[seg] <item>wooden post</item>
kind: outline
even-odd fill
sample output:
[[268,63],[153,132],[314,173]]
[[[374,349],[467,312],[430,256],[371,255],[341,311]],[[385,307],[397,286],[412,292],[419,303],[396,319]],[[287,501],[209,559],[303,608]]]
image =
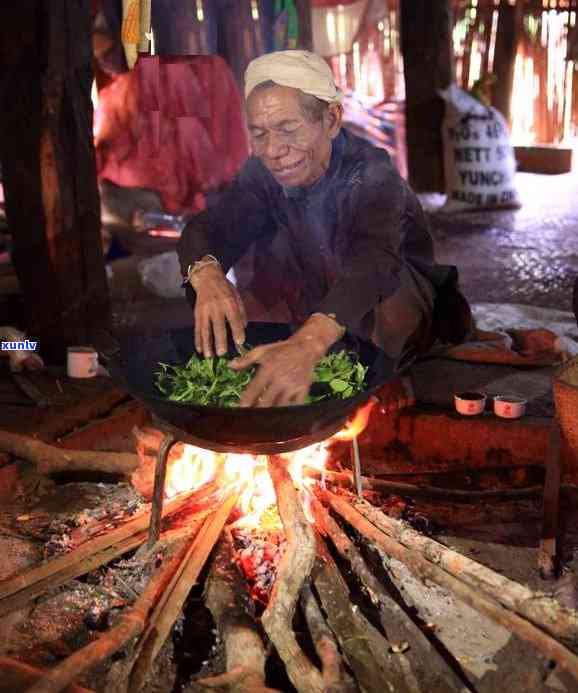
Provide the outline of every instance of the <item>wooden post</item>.
[[513,5],[506,0],[502,0],[499,10],[493,70],[496,77],[496,81],[493,91],[492,105],[503,114],[506,119],[510,121],[511,100],[514,82],[514,70],[519,41],[522,15],[523,3],[518,2]]
[[8,223],[13,236],[13,261],[24,299],[26,328],[31,337],[38,340],[41,353],[49,359],[62,359],[66,346],[75,343],[91,343],[102,328],[108,327],[109,313],[108,288],[104,266],[100,232],[100,211],[92,131],[90,0],[23,0],[16,3],[3,3],[0,7],[0,62],[3,68],[0,78],[0,148]]
[[444,105],[437,93],[438,89],[445,89],[454,79],[454,67],[452,45],[452,13],[450,0],[400,0],[401,39],[406,89],[406,121],[409,179],[415,191],[444,191],[442,128]]

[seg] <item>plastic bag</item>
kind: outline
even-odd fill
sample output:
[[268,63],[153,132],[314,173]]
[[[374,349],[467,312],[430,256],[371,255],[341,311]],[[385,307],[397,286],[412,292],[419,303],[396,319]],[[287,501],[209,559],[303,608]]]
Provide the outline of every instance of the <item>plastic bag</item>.
[[514,180],[516,169],[514,152],[510,142],[508,127],[504,118],[496,109],[486,106],[455,85],[439,93],[446,102],[446,111],[443,127],[443,132],[447,201],[440,211],[449,213],[466,210],[508,208],[519,208],[520,202]]
[[138,271],[144,286],[156,295],[165,298],[181,298],[185,295],[181,286],[182,280],[181,272],[177,254],[174,250],[141,260],[138,265]]

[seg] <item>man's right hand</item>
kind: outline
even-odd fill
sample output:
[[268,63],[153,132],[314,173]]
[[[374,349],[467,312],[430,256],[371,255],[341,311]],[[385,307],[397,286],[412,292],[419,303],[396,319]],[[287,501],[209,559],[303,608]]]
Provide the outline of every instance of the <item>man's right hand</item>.
[[240,295],[232,283],[227,280],[220,265],[216,263],[207,265],[191,276],[190,282],[196,294],[196,301],[194,314],[195,322],[195,349],[206,358],[216,355],[221,356],[227,352],[227,323],[229,324],[235,343],[241,345],[245,342],[245,329],[247,322],[245,310]]

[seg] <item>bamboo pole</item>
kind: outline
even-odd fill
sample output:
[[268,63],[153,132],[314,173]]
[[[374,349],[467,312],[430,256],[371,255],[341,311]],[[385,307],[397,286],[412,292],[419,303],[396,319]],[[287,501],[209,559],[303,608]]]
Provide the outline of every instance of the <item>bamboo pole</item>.
[[111,452],[70,450],[53,446],[31,437],[0,430],[0,452],[4,452],[33,463],[40,472],[47,475],[61,472],[74,471],[95,471],[103,473],[129,475],[136,470],[139,465],[139,458],[136,454]]
[[502,606],[497,602],[442,569],[429,561],[417,551],[408,548],[393,539],[372,524],[353,507],[341,498],[330,494],[326,494],[327,499],[333,509],[356,529],[377,548],[405,564],[411,572],[423,579],[432,581],[452,593],[459,599],[524,640],[530,643],[546,657],[554,661],[578,681],[578,656],[569,650],[549,635],[521,617]]
[[[48,590],[61,585],[74,578],[87,573],[99,566],[105,564],[142,544],[146,539],[146,532],[150,516],[150,508],[120,526],[84,543],[70,553],[57,557],[18,575],[0,582],[0,616],[19,608]],[[198,493],[177,497],[165,505],[164,517],[168,516],[183,508],[188,507],[198,498]],[[201,514],[208,511],[203,507]]]
[[314,501],[316,521],[321,523],[340,555],[350,563],[352,569],[366,589],[369,599],[380,608],[381,622],[392,648],[400,650],[399,659],[407,659],[400,648],[403,642],[411,643],[406,674],[410,684],[417,680],[428,684],[428,689],[460,692],[471,687],[466,680],[461,680],[433,646],[423,632],[395,601],[370,569],[360,552],[319,501]]
[[140,691],[144,684],[153,662],[169,634],[174,623],[180,614],[184,603],[191,589],[198,577],[222,531],[225,524],[238,499],[238,494],[236,493],[228,497],[216,511],[206,519],[204,525],[190,545],[184,558],[169,584],[161,596],[138,643],[133,659],[134,663],[130,675],[129,688],[130,692]]
[[[97,639],[74,653],[47,673],[45,677],[28,689],[25,693],[57,693],[63,689],[81,674],[92,669],[97,664],[121,649],[142,632],[146,624],[149,613],[180,563],[189,543],[184,539],[179,548],[172,557],[161,566],[149,581],[148,585],[132,607],[121,615],[118,623]],[[191,536],[197,533],[200,523],[195,523],[190,526]]]
[[506,607],[531,621],[552,635],[574,644],[578,643],[578,612],[565,608],[554,599],[534,592],[525,586],[516,582],[416,531],[406,522],[387,516],[366,502],[353,499],[354,507],[362,516],[386,534],[408,548],[420,552],[429,560],[476,589],[480,589]]
[[[47,672],[43,669],[36,668],[24,662],[4,656],[0,656],[0,671],[2,674],[2,686],[7,690],[5,685],[11,685],[13,690],[21,690],[24,685],[31,684],[36,681],[43,678]],[[64,693],[93,693],[95,692],[75,684],[71,684],[64,689]]]
[[[391,481],[363,476],[361,478],[363,490],[377,491],[386,493],[406,495],[410,497],[427,497],[442,498],[459,502],[466,502],[491,499],[502,500],[514,500],[537,497],[541,495],[543,491],[542,486],[535,486],[517,489],[469,491],[428,486],[419,486],[403,482]],[[350,472],[337,472],[328,470],[320,471],[312,467],[305,466],[303,470],[304,474],[313,478],[322,479],[339,486],[347,488],[355,488],[355,480]]]

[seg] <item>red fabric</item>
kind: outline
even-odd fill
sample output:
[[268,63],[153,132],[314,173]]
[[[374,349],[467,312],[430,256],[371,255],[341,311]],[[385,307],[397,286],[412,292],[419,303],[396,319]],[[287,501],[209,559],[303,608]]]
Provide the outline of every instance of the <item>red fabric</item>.
[[99,105],[95,115],[95,135],[99,178],[109,180],[121,186],[150,188],[160,193],[166,211],[171,213],[196,212],[204,208],[204,193],[232,180],[248,155],[248,141],[242,113],[242,102],[231,72],[224,60],[218,56],[186,56],[170,58],[155,56],[141,56],[132,72],[119,75],[99,95]]

